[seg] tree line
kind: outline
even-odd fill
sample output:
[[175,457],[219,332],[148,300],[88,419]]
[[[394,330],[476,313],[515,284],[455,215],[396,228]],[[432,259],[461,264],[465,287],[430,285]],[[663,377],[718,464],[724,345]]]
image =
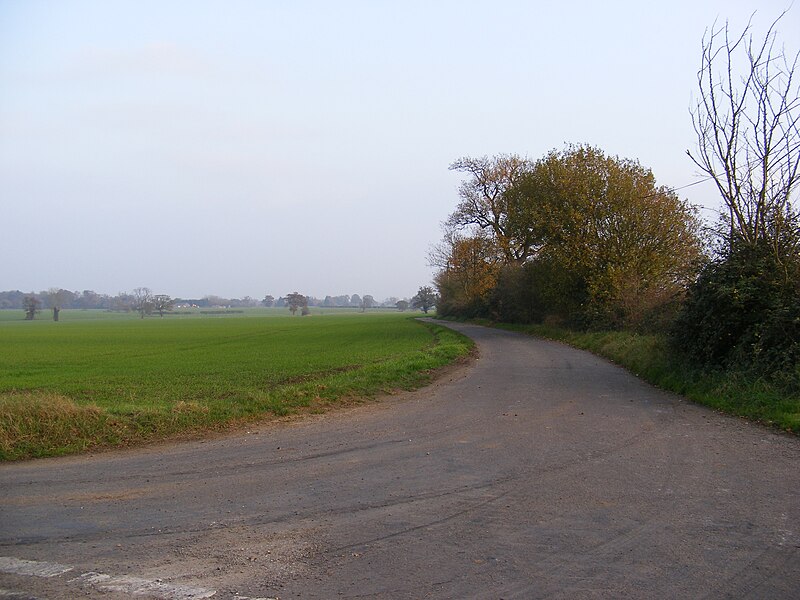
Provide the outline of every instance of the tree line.
[[61,309],[99,309],[122,312],[138,312],[143,319],[146,315],[157,314],[162,317],[176,308],[220,308],[231,309],[263,306],[268,307],[288,308],[294,314],[300,309],[302,314],[308,314],[309,307],[359,308],[363,310],[374,308],[396,308],[402,311],[413,308],[427,312],[436,304],[433,289],[424,285],[413,298],[390,297],[378,302],[372,295],[366,294],[362,297],[358,294],[335,296],[326,296],[323,300],[294,292],[276,299],[268,294],[260,301],[249,297],[229,299],[213,295],[208,295],[198,299],[173,298],[165,294],[155,294],[150,288],[140,287],[128,292],[121,292],[113,296],[92,291],[75,292],[60,288],[54,288],[36,293],[25,293],[18,290],[0,292],[0,309],[22,309],[26,320],[32,320],[44,309],[52,311],[53,320],[58,321]]
[[[99,293],[92,290],[72,291],[61,288],[52,288],[48,290],[37,292],[23,292],[18,290],[0,291],[0,309],[20,309],[24,307],[26,297],[32,298],[36,300],[40,308],[49,308],[54,303],[62,308],[73,309],[101,309],[115,311],[130,311],[134,301],[132,292],[120,292],[115,295]],[[259,301],[249,297],[228,299],[212,295],[208,295],[201,298],[183,298],[177,297],[173,299],[176,305],[194,306],[202,308],[225,306],[235,308],[253,307],[259,305]]]
[[733,35],[727,25],[709,30],[702,43],[702,59],[698,74],[699,99],[691,111],[698,146],[687,155],[719,191],[724,207],[717,222],[704,224],[695,208],[670,188],[657,184],[653,172],[635,160],[607,155],[602,149],[588,145],[571,145],[533,161],[516,155],[457,159],[449,168],[465,174],[456,208],[445,223],[443,239],[430,253],[430,263],[437,267],[438,313],[462,317],[485,317],[502,321],[548,323],[582,329],[627,329],[668,334],[676,349],[698,364],[713,368],[743,367],[771,377],[780,372],[800,381],[800,220],[792,196],[800,174],[800,95],[795,74],[800,54],[788,55],[777,42],[777,19],[762,40],[755,40],[749,23],[740,35]]
[[436,305],[438,298],[434,290],[429,286],[422,286],[411,299],[399,299],[395,297],[389,297],[381,303],[376,302],[371,295],[366,295],[362,298],[358,294],[333,297],[327,295],[324,301],[295,292],[280,298],[276,301],[273,296],[267,295],[261,303],[267,307],[287,307],[294,316],[299,309],[302,315],[309,315],[311,306],[331,308],[360,308],[362,312],[372,308],[395,308],[402,311],[410,309],[417,309],[427,313]]

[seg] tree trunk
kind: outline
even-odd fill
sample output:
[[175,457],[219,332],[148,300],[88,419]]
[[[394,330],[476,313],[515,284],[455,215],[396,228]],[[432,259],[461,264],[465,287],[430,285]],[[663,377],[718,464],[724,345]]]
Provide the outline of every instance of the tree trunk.
[[60,321],[59,320],[59,316],[60,308],[54,307],[53,308],[53,320],[56,322]]

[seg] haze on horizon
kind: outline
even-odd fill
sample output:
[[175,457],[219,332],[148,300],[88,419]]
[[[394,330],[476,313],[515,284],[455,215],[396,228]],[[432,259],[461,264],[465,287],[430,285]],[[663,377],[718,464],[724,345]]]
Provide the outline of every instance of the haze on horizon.
[[[755,9],[754,30],[761,33],[788,4],[784,2],[679,1],[654,5],[631,1],[544,6],[534,2],[206,2],[35,2],[0,0],[0,204],[2,217],[0,290],[38,291],[53,287],[113,294],[142,286],[174,296],[277,297],[294,290],[313,296],[347,294],[410,297],[433,277],[425,255],[441,235],[440,224],[455,207],[460,176],[447,168],[458,157],[515,153],[535,159],[568,143],[588,143],[651,168],[660,184],[681,188],[700,179],[685,152],[696,144],[689,116],[704,30],[728,18],[733,31],[740,32]],[[712,218],[719,201],[707,182],[680,191]],[[783,40],[800,30],[800,9],[793,8],[778,27]]]

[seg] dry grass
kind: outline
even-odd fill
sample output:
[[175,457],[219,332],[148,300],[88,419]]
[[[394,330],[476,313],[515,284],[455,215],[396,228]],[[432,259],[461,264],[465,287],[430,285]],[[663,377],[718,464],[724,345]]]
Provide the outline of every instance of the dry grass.
[[97,432],[105,428],[108,420],[107,414],[101,409],[93,405],[81,406],[61,394],[41,391],[21,391],[0,394],[0,459],[7,460],[21,456],[40,456],[87,449],[89,442]]

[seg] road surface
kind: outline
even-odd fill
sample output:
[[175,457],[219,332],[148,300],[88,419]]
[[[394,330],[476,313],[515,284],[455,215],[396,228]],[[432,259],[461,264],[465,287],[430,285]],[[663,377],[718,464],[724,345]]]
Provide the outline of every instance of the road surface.
[[600,358],[553,342],[471,325],[450,325],[476,339],[480,356],[426,389],[280,425],[267,424],[221,438],[88,456],[0,465],[0,598],[212,598],[245,600],[259,598],[517,598],[800,598],[800,439],[713,412],[653,388]]

